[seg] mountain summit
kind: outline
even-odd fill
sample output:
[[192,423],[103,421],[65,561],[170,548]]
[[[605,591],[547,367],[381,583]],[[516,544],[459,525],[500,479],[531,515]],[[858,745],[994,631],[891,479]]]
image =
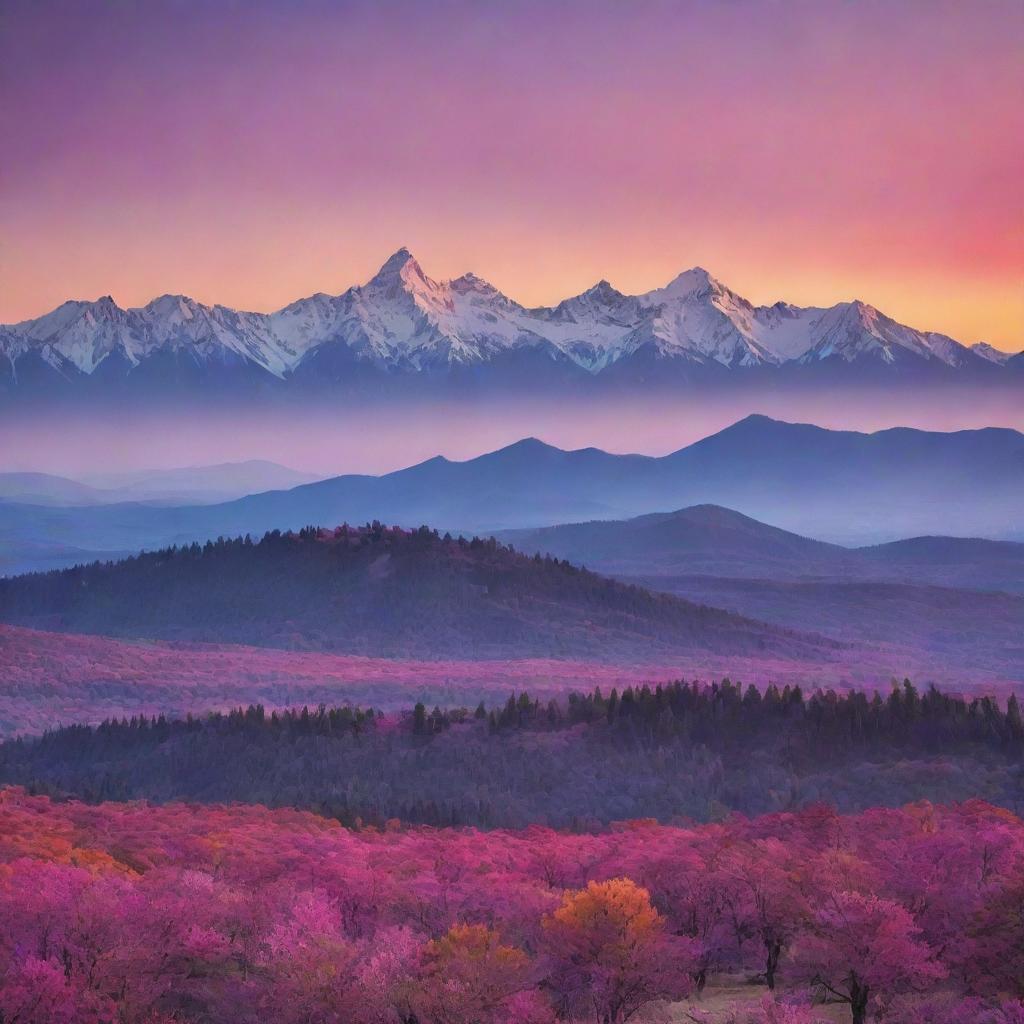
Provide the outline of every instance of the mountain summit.
[[66,389],[91,377],[106,383],[139,381],[156,390],[173,382],[224,384],[240,380],[267,385],[350,384],[479,371],[499,380],[528,382],[532,388],[550,378],[653,384],[758,371],[788,378],[825,370],[841,380],[866,375],[978,376],[986,380],[1018,379],[1021,362],[982,344],[970,348],[946,336],[901,325],[866,303],[854,300],[829,307],[755,306],[698,266],[681,273],[663,287],[638,295],[625,295],[605,281],[552,307],[526,308],[471,273],[447,282],[429,278],[408,248],[395,252],[368,282],[336,295],[315,294],[269,314],[238,311],[177,295],[164,295],[139,308],[121,309],[109,295],[92,302],[71,300],[37,319],[0,327],[0,386],[11,392]]

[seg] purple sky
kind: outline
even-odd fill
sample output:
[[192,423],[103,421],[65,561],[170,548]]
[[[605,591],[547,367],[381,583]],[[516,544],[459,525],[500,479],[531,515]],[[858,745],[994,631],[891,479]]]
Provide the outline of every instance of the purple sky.
[[473,270],[521,302],[552,302],[606,278],[625,291],[647,290],[698,263],[752,300],[824,304],[859,296],[909,324],[1015,350],[1024,346],[1024,293],[1021,286],[1024,107],[1024,4],[1013,2],[434,3],[6,2],[0,25],[0,322],[38,315],[66,298],[110,294],[127,306],[168,291],[263,311],[319,290],[335,293],[367,277],[399,245],[408,245],[436,278]]

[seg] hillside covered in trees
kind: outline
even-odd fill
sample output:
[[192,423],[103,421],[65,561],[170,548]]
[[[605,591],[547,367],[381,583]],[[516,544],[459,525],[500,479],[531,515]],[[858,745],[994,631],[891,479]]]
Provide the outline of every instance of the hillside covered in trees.
[[391,818],[436,825],[519,827],[537,823],[583,830],[630,818],[711,820],[730,812],[767,813],[824,801],[846,812],[922,799],[948,801],[980,796],[1018,812],[1024,810],[1024,727],[1016,698],[1004,708],[989,697],[967,701],[931,690],[921,695],[908,681],[887,696],[818,692],[806,698],[799,688],[745,688],[726,682],[709,686],[681,683],[569,695],[566,700],[537,701],[522,693],[493,708],[431,710],[421,704],[399,716],[350,707],[267,713],[262,706],[182,720],[141,717],[59,729],[36,739],[18,739],[0,745],[0,781],[91,800],[122,799],[240,801],[311,809],[350,824],[383,824]]
[[161,639],[236,643],[398,657],[590,657],[623,663],[682,651],[820,657],[840,645],[611,580],[550,557],[523,555],[492,540],[443,537],[425,527],[410,532],[373,524],[362,528],[304,529],[298,533],[271,532],[256,542],[248,537],[166,549],[115,562],[0,580],[0,621],[43,629]]

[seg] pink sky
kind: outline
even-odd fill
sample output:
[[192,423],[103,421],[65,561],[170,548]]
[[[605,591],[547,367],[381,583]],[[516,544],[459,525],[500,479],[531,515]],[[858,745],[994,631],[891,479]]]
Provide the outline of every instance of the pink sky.
[[315,291],[337,292],[366,278],[399,245],[409,245],[431,275],[445,278],[471,269],[528,305],[553,302],[605,278],[624,291],[644,291],[699,263],[751,300],[825,304],[858,296],[911,325],[1015,350],[1024,347],[1024,5],[1013,2],[944,2],[464,3],[56,3],[12,0],[0,21],[0,322],[36,316],[66,299],[110,295],[126,306],[172,291],[248,309],[268,310]]

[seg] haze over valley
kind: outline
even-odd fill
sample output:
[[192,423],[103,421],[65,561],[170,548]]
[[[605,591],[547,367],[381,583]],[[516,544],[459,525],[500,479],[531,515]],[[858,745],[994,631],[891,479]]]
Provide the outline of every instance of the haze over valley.
[[0,1024],[1024,1024],[1024,164],[1024,9],[1019,0],[650,2],[194,0],[8,0],[0,18],[4,160],[0,193]]

